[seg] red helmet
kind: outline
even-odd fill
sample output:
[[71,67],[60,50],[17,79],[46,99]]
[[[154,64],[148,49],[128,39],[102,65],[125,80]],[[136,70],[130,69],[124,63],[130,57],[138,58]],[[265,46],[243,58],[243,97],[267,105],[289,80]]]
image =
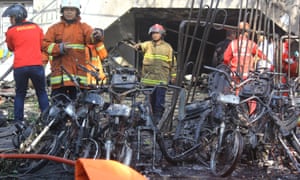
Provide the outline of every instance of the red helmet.
[[159,33],[164,36],[165,34],[166,36],[166,32],[163,26],[159,24],[156,24],[152,25],[149,29],[149,30],[148,34],[155,33],[153,32]]

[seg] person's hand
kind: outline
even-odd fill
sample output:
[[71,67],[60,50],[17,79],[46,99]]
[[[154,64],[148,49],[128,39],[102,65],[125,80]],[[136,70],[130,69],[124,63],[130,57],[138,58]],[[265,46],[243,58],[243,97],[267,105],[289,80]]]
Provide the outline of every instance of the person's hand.
[[172,77],[171,82],[173,84],[177,83],[176,82],[176,77]]
[[68,44],[70,43],[63,43],[63,46],[64,52],[67,52],[71,49],[73,48]]
[[176,77],[171,77],[169,80],[169,84],[173,85],[174,84],[176,83]]
[[65,43],[60,43],[59,45],[60,49],[60,53],[63,54],[67,53],[71,48],[72,50],[72,46],[70,46],[68,42],[63,42]]
[[103,40],[104,36],[104,31],[103,30],[99,28],[95,28],[92,33],[92,35],[96,42],[98,42],[102,40]]
[[141,48],[141,44],[137,43],[138,44],[133,45],[134,49],[139,50]]

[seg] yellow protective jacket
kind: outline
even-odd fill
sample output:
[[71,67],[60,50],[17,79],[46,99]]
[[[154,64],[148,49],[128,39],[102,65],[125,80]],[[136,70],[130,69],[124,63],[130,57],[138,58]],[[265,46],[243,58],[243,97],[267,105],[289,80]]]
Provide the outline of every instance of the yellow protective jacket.
[[[43,51],[47,53],[50,58],[51,69],[51,73],[50,82],[53,89],[59,88],[65,86],[74,86],[74,84],[68,76],[62,70],[61,65],[73,76],[80,77],[80,84],[84,87],[87,83],[87,73],[78,67],[77,64],[80,64],[86,67],[85,46],[87,44],[92,44],[96,43],[92,36],[93,28],[87,24],[80,22],[81,18],[79,16],[75,23],[68,23],[61,18],[61,21],[49,27],[44,37],[43,44]],[[67,52],[63,52],[62,48],[61,43],[67,43],[71,48]]]
[[161,41],[161,43],[155,45],[153,41],[146,41],[142,43],[141,42],[140,47],[144,54],[143,64],[142,71],[142,75],[141,82],[145,85],[154,86],[152,85],[164,84],[168,84],[171,79],[169,79],[176,76],[176,60],[174,56],[173,55],[173,50],[170,44],[164,41]]
[[[87,65],[87,69],[92,70],[90,71],[95,71],[95,69],[93,67],[93,66],[99,69],[99,77],[101,80],[105,80],[106,77],[104,71],[103,72],[102,62],[107,56],[108,55],[107,51],[103,42],[102,41],[94,45],[86,45],[85,54],[86,52],[86,60],[88,61]],[[87,83],[90,84],[97,84],[95,77],[94,77],[89,73],[87,73]]]

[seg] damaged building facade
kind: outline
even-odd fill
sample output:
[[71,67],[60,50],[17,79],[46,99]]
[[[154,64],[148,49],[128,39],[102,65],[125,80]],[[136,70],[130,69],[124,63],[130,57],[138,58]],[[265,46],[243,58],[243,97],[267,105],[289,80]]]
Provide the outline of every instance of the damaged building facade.
[[[87,23],[94,27],[105,29],[105,44],[108,49],[113,48],[119,41],[126,40],[137,42],[143,41],[149,39],[148,29],[152,24],[159,23],[163,25],[167,31],[166,41],[170,42],[177,54],[176,55],[180,63],[181,69],[179,67],[180,74],[192,73],[196,76],[200,73],[202,64],[210,65],[214,49],[216,44],[224,39],[226,30],[231,29],[235,29],[240,21],[247,21],[250,23],[252,32],[252,39],[256,40],[257,34],[261,33],[271,37],[281,38],[279,37],[289,34],[299,36],[299,0],[269,0],[265,1],[255,0],[190,0],[115,0],[81,0],[81,11],[82,21]],[[29,14],[28,19],[42,26],[45,32],[51,24],[58,21],[60,17],[60,0],[22,0],[18,3],[23,3],[28,10]],[[119,50],[122,55],[129,63],[138,68],[140,67],[140,63],[141,55],[129,47],[125,46]],[[4,39],[4,34],[9,24],[8,18],[2,18],[0,35],[2,48],[5,46]],[[16,1],[8,0],[0,1],[0,14],[7,7]],[[190,62],[194,65],[189,67]]]

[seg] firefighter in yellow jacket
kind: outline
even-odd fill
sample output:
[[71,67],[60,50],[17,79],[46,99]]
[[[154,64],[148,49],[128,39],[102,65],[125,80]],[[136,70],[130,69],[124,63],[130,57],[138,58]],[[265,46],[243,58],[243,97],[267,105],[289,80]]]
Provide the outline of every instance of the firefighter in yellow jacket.
[[[175,79],[176,75],[176,61],[173,55],[173,49],[170,44],[163,39],[166,34],[166,32],[163,26],[159,24],[155,24],[149,28],[149,34],[153,38],[149,41],[142,42],[136,45],[136,48],[141,49],[144,54],[142,71],[142,75],[141,82],[146,86],[153,86],[161,84],[167,84]],[[161,117],[164,111],[166,89],[161,87],[156,88],[151,97],[151,102],[154,118],[157,122]]]
[[79,78],[80,82],[81,88],[85,88],[87,83],[87,73],[78,67],[78,63],[86,67],[85,47],[89,44],[95,44],[100,42],[102,37],[101,31],[94,29],[86,23],[81,22],[80,11],[80,0],[62,0],[61,3],[61,21],[49,27],[44,37],[43,44],[43,51],[51,58],[50,62],[51,66],[51,73],[50,82],[52,90],[51,97],[59,93],[63,93],[67,95],[72,99],[75,99],[77,95],[76,85],[72,82],[70,77],[62,70],[62,66],[74,77]]
[[86,66],[89,70],[93,71],[97,70],[95,68],[99,69],[98,70],[99,76],[97,79],[94,77],[89,73],[87,73],[87,83],[90,85],[98,85],[98,79],[104,82],[106,78],[104,71],[103,72],[102,62],[108,55],[108,54],[102,39],[102,41],[94,45],[90,44],[91,45],[86,45],[85,53],[86,53],[87,66]]

